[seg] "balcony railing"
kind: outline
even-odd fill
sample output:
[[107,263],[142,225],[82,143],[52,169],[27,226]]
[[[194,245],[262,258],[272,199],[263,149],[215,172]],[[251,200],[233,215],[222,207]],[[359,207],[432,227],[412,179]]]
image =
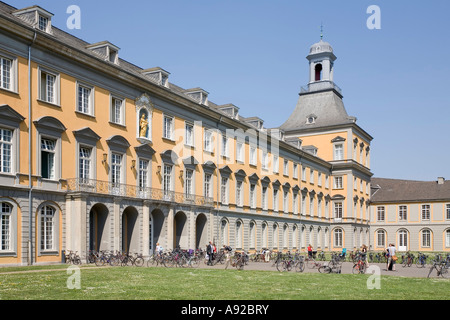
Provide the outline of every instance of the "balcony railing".
[[159,201],[171,202],[201,206],[214,206],[214,199],[206,197],[181,193],[148,187],[144,188],[136,186],[110,182],[90,179],[67,179],[67,188],[68,192],[82,192],[108,195]]
[[340,87],[337,86],[334,82],[326,80],[322,80],[324,81],[313,82],[304,87],[301,87],[301,93],[306,93],[320,91],[329,89],[333,89],[337,91],[338,93],[342,95],[342,91]]

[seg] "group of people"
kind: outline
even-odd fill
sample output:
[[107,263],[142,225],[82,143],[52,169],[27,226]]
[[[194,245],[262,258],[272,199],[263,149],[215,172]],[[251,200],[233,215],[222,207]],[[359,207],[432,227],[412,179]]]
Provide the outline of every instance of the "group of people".
[[394,245],[391,242],[386,250],[386,256],[387,260],[386,269],[390,271],[395,271],[395,263],[397,259],[396,253],[396,249]]
[[[213,261],[215,258],[216,253],[217,255],[217,250],[216,245],[212,242],[210,241],[208,245],[206,247],[206,254],[205,258],[208,259],[207,265],[213,265]],[[230,258],[230,256],[232,249],[230,246],[224,245],[223,245],[223,250],[225,254],[226,260],[227,262]]]

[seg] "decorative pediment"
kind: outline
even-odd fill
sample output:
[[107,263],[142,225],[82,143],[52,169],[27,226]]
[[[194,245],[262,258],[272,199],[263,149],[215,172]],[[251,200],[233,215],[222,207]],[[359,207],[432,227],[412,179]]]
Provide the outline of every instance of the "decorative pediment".
[[346,140],[346,139],[340,136],[338,136],[331,140],[332,143],[341,142],[347,141]]
[[261,179],[261,183],[266,185],[270,184],[271,181],[269,177],[265,176]]
[[119,152],[125,153],[128,148],[130,147],[130,143],[123,137],[119,135],[115,135],[107,139],[106,141],[109,146],[111,150]]
[[195,158],[196,157],[191,156],[184,159],[183,158],[183,163],[186,168],[195,169],[199,163]]
[[241,169],[239,170],[234,173],[236,178],[239,179],[245,179],[245,178],[247,175],[244,170]]
[[16,127],[18,127],[21,122],[25,120],[25,118],[12,108],[8,105],[5,104],[0,106],[0,123],[8,125],[12,125]]
[[134,148],[138,156],[141,158],[151,159],[152,157],[156,152],[149,144],[142,144]]
[[60,135],[61,134],[67,130],[67,128],[57,119],[53,117],[48,116],[44,116],[39,119],[34,121],[35,126],[41,130],[42,131],[47,131],[51,133],[56,133]]
[[255,173],[254,173],[248,177],[249,181],[256,183],[259,179],[258,175]]
[[206,162],[202,165],[205,172],[206,171],[208,172],[211,173],[217,168],[215,163],[211,161],[208,161]]
[[176,153],[172,150],[166,150],[160,154],[161,158],[164,163],[172,164],[176,164],[178,160],[178,157]]
[[90,128],[86,127],[81,129],[73,131],[73,133],[75,137],[79,142],[86,143],[93,146],[102,138],[97,134]]
[[229,167],[228,165],[225,166],[219,169],[221,175],[224,176],[229,176],[232,172],[232,171]]
[[279,180],[277,178],[276,180],[272,182],[272,186],[278,188],[279,188],[281,184]]

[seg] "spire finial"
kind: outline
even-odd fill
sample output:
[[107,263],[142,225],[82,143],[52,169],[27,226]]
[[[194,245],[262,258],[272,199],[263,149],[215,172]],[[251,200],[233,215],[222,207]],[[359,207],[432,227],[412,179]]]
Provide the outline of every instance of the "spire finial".
[[323,39],[323,23],[321,23],[321,35],[320,36],[322,41]]

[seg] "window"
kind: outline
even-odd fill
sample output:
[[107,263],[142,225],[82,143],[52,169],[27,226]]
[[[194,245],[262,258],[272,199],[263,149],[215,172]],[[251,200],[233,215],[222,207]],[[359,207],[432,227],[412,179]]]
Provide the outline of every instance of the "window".
[[0,214],[0,251],[7,251],[11,250],[11,219],[12,207],[7,203],[3,202],[1,203]]
[[138,182],[140,190],[146,189],[148,187],[149,167],[149,162],[148,160],[140,159],[139,162],[139,171]]
[[386,246],[386,234],[384,230],[378,230],[377,233],[377,247],[381,247],[385,248]]
[[320,172],[318,172],[318,186],[321,187],[322,185],[322,173]]
[[210,174],[205,173],[204,180],[204,195],[206,198],[210,198],[212,195],[212,175]]
[[343,189],[343,177],[341,176],[337,176],[339,177],[334,177],[334,189]]
[[385,207],[383,206],[379,206],[381,207],[377,207],[377,221],[385,221]]
[[12,142],[13,132],[10,130],[4,129],[0,129],[0,172],[3,173],[11,173],[12,171]]
[[242,225],[241,221],[237,221],[236,224],[236,248],[242,248]]
[[172,191],[172,177],[173,167],[172,165],[164,164],[163,179],[163,189],[165,193],[165,194],[171,191]]
[[242,206],[243,204],[243,182],[241,181],[236,181],[236,206]]
[[449,220],[450,218],[450,204],[446,204],[446,219]]
[[39,15],[39,21],[38,26],[39,30],[46,32],[47,32],[49,23],[49,19],[46,17]]
[[422,247],[431,247],[431,234],[430,230],[423,230],[422,233]]
[[264,170],[268,170],[268,161],[269,163],[268,155],[267,151],[263,151],[262,154],[262,169]]
[[223,157],[227,157],[229,156],[228,153],[228,140],[226,136],[227,135],[222,135],[222,150],[221,148],[222,152],[221,154]]
[[41,140],[41,174],[42,178],[47,179],[55,179],[55,152],[56,142],[57,141],[43,138]]
[[91,159],[92,149],[85,147],[80,147],[79,150],[79,177],[81,181],[81,183],[86,183],[89,181],[85,181],[91,179]]
[[445,233],[445,244],[446,248],[449,248],[450,246],[450,230],[447,230]]
[[274,189],[273,192],[273,209],[274,211],[278,211],[279,209],[279,202],[278,189]]
[[244,162],[244,146],[242,142],[237,142],[236,153],[236,160],[240,162]]
[[185,122],[185,145],[193,147],[194,145],[194,126],[190,123]]
[[2,57],[0,57],[0,69],[1,73],[0,78],[0,87],[4,89],[11,90],[13,90],[13,60]]
[[93,88],[84,85],[78,84],[78,98],[77,111],[85,114],[92,115],[94,114],[93,109]]
[[208,130],[205,129],[204,136],[204,151],[211,152],[213,152],[213,142],[212,140],[213,136],[212,131]]
[[422,220],[430,220],[430,205],[422,205]]
[[44,206],[40,211],[40,230],[41,234],[40,245],[41,250],[45,251],[46,250],[55,250],[55,244],[54,242],[55,238],[55,209],[50,206]]
[[403,220],[406,221],[407,219],[407,206],[399,206],[399,220]]
[[39,83],[40,86],[39,99],[45,102],[55,104],[59,104],[58,84],[58,80],[59,76],[56,74],[39,69],[40,74]]
[[221,200],[222,204],[228,204],[229,200],[228,199],[228,178],[224,177],[222,177],[221,180]]
[[312,184],[314,184],[314,170],[312,169],[310,169],[310,179],[309,183]]
[[295,163],[293,165],[293,177],[294,179],[298,179],[298,165],[299,164]]
[[111,100],[111,122],[112,122],[116,124],[125,125],[125,119],[124,104],[124,100],[116,97],[112,97]]
[[286,176],[290,175],[289,174],[289,164],[288,160],[284,160],[283,167],[283,174]]
[[337,247],[342,247],[343,245],[343,233],[342,229],[336,229],[334,232],[334,246]]
[[293,195],[293,212],[294,214],[298,214],[298,195],[299,194],[295,193]]
[[277,155],[273,155],[273,171],[274,173],[278,173],[279,171],[279,157]]
[[250,207],[252,208],[256,208],[256,185],[254,184],[250,184]]
[[263,186],[262,189],[262,204],[263,210],[267,210],[268,208],[268,201],[267,192],[268,188],[265,186]]
[[334,204],[334,216],[336,219],[340,219],[342,218],[343,210],[343,206],[342,202],[337,202],[335,203]]
[[342,160],[344,159],[343,144],[335,144],[334,147],[334,160]]
[[174,122],[173,124],[174,120],[173,117],[171,117],[166,115],[164,116],[163,125],[163,138],[173,140]]
[[302,167],[302,176],[301,174],[302,181],[306,181],[306,167]]
[[289,211],[289,193],[286,191],[284,191],[283,194],[283,210],[285,213]]
[[113,185],[115,187],[122,182],[122,162],[123,156],[120,154],[112,153],[111,156],[111,182]]
[[250,148],[250,165],[252,165],[256,166],[257,164],[257,151],[256,147],[252,146]]
[[190,196],[194,194],[194,180],[193,182],[194,176],[194,171],[190,169],[187,169],[185,173],[185,194],[186,196]]

